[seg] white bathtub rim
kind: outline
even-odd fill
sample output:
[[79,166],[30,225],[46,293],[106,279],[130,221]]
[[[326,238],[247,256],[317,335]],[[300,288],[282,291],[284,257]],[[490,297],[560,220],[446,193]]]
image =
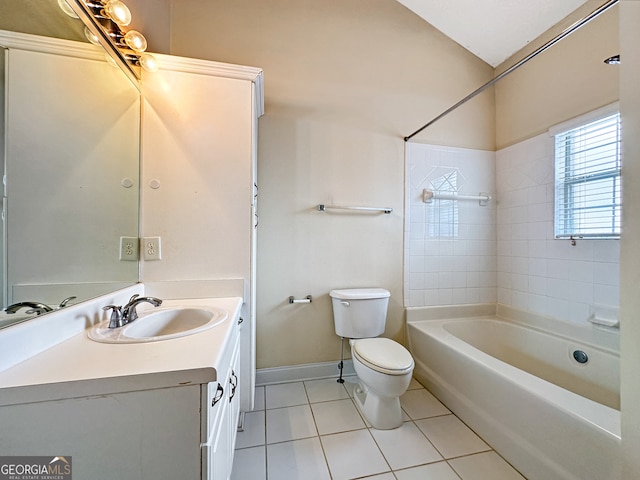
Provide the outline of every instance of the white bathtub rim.
[[580,324],[547,317],[521,310],[502,304],[468,304],[470,305],[411,307],[406,307],[406,321],[407,325],[418,322],[443,320],[448,319],[496,319],[511,322],[568,340],[573,342],[577,341],[588,345],[593,348],[616,354],[620,354],[620,338],[619,329],[599,326],[588,323]]
[[406,307],[406,319],[407,323],[411,323],[415,321],[448,319],[453,318],[480,317],[495,317],[497,310],[497,303],[489,303],[487,304],[442,305],[434,306],[410,307]]
[[[415,321],[411,323],[409,328],[426,329],[437,342],[451,345],[462,355],[484,364],[491,368],[496,374],[511,381],[516,381],[523,388],[532,394],[542,398],[544,402],[551,404],[568,415],[578,418],[590,424],[619,441],[621,437],[620,411],[581,396],[502,361],[485,353],[460,339],[444,329],[444,323],[451,321],[474,321],[478,318],[464,318],[460,319],[432,320]],[[570,411],[565,405],[572,405]],[[493,317],[497,321],[504,321],[504,320]],[[410,343],[412,335],[408,334]]]
[[614,328],[588,323],[577,323],[543,316],[514,308],[510,306],[497,303],[496,316],[501,319],[517,323],[573,341],[579,341],[601,349],[619,354],[620,350],[620,329]]

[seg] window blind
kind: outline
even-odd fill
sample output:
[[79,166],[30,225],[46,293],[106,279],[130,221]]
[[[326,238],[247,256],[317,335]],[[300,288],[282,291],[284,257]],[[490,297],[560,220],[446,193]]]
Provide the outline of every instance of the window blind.
[[555,135],[555,238],[577,237],[594,238],[619,238],[621,223],[621,190],[620,119],[619,112]]

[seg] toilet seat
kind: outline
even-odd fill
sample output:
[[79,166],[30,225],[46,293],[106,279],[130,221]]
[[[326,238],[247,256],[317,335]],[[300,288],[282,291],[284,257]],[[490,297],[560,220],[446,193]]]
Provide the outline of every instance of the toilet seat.
[[355,340],[352,345],[352,354],[363,364],[376,371],[390,375],[403,375],[411,371],[414,367],[414,362],[412,357],[408,350],[398,343],[390,339],[384,338],[367,338]]

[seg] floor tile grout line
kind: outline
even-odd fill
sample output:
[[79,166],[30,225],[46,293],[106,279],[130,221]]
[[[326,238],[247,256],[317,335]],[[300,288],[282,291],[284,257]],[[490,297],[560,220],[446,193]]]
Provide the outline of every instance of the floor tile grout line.
[[333,478],[325,449],[323,445],[315,415],[311,407],[311,403],[306,383],[302,382],[308,402],[314,424],[315,429],[317,436],[318,442],[320,446],[327,471],[331,480]]
[[[371,431],[372,426],[371,428],[367,428],[369,434],[373,440],[376,446],[380,452],[386,463],[389,468],[389,470],[394,476],[395,478],[395,474],[393,474],[393,469],[389,461],[385,455],[384,452],[380,446],[375,438],[375,437]],[[387,472],[383,472],[381,473],[385,473]]]
[[[402,423],[411,422],[443,458],[439,460],[393,470],[380,446],[371,432],[372,426],[363,418],[361,413],[357,408],[348,388],[344,385],[348,398],[338,398],[312,402],[306,385],[303,380],[302,383],[307,399],[306,405],[310,408],[316,434],[312,436],[271,443],[267,443],[267,411],[298,406],[304,406],[304,404],[267,408],[267,396],[266,387],[263,391],[263,397],[264,408],[253,411],[257,412],[264,411],[264,427],[263,444],[247,446],[235,450],[240,450],[260,447],[264,447],[265,480],[268,480],[268,456],[267,452],[269,445],[273,445],[313,438],[318,438],[330,478],[334,479],[330,468],[322,437],[366,429],[377,447],[390,470],[379,474],[390,473],[397,480],[395,472],[437,463],[444,462],[451,468],[457,477],[462,478],[450,462],[462,458],[493,452],[518,472],[515,468],[501,456],[498,452],[456,415],[452,412],[417,419],[411,418],[403,408],[403,412],[408,419]],[[417,426],[416,421],[452,416],[458,419],[487,445],[488,449],[447,458],[442,453],[422,430]],[[344,400],[350,399],[358,414],[365,424],[364,428],[330,433],[321,436],[312,405]],[[418,390],[423,389],[429,391],[426,387],[422,386],[410,390]],[[370,475],[357,478],[365,479],[371,477]],[[294,382],[282,382],[286,383],[296,383]]]

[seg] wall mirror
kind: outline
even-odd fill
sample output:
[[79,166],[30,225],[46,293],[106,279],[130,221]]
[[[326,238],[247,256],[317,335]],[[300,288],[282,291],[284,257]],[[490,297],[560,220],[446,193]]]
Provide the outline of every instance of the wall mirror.
[[[0,317],[0,328],[59,307],[63,300],[74,297],[68,304],[76,303],[138,282],[138,262],[129,245],[138,238],[140,94],[130,77],[106,59],[105,50],[89,43],[82,21],[63,11],[65,0],[2,0],[0,7],[0,91],[0,163],[4,172],[0,245],[2,250],[0,288],[3,307]],[[22,302],[32,302],[39,306],[21,305],[13,314],[3,310]]]

